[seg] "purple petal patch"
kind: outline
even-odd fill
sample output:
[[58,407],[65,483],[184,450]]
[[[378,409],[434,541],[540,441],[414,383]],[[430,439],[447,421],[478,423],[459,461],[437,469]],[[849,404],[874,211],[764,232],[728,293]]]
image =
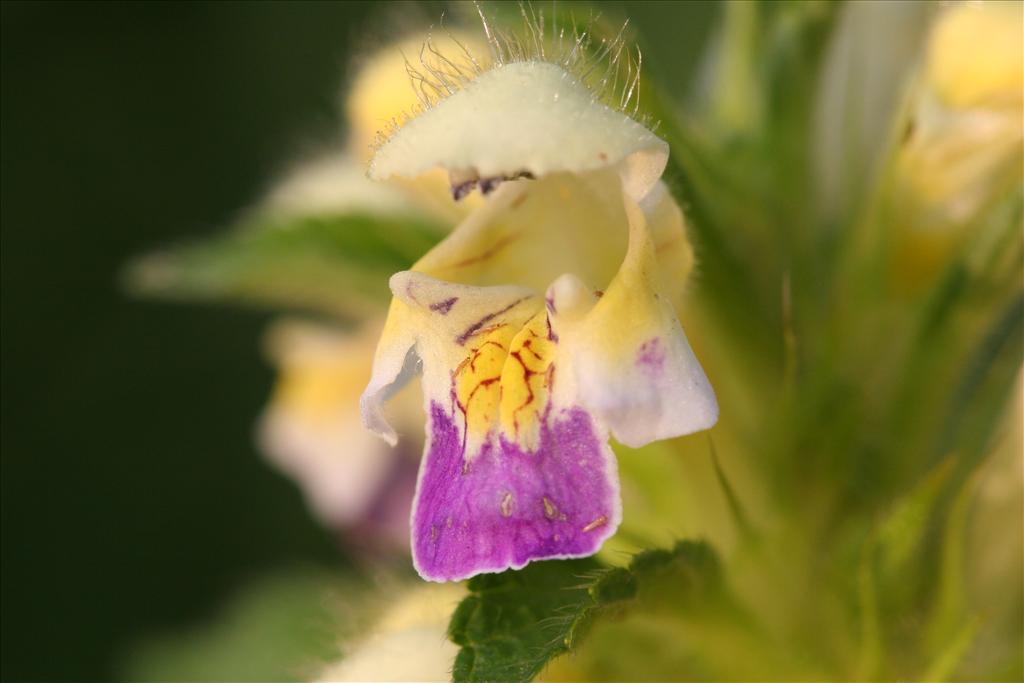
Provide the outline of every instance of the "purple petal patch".
[[648,370],[653,374],[659,373],[663,370],[666,354],[661,339],[654,337],[644,342],[638,350],[636,361],[637,365]]
[[579,408],[566,409],[543,420],[537,452],[525,452],[517,445],[500,438],[490,439],[467,465],[463,455],[462,438],[454,421],[437,402],[432,402],[430,420],[432,441],[423,463],[412,522],[414,563],[423,578],[438,581],[460,580],[481,573],[519,568],[534,560],[592,555],[615,530],[620,517],[618,476],[609,447],[597,433],[589,414]]

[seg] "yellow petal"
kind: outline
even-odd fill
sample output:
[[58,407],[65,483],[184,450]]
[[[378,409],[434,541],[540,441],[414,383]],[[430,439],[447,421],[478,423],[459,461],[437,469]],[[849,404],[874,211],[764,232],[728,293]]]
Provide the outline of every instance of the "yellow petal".
[[1019,2],[964,2],[945,10],[939,18],[929,41],[927,75],[930,84],[944,103],[954,107],[1020,107],[1024,93],[1024,6]]
[[[619,179],[613,171],[605,170],[580,176],[564,173],[555,174],[535,181],[519,180],[505,183],[487,202],[418,262],[413,269],[450,282],[480,285],[516,283],[542,293],[556,278],[569,271],[593,289],[603,290],[618,271],[628,245],[628,224]],[[681,293],[694,264],[693,250],[686,234],[682,212],[662,182],[657,183],[641,203],[653,239],[658,265],[665,278],[665,291],[675,298]]]

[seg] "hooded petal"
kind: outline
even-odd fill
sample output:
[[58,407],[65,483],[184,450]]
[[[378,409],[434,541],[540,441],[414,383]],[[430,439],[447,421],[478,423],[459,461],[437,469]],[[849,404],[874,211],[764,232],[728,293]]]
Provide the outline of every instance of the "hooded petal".
[[438,166],[460,178],[477,179],[511,178],[526,174],[537,177],[560,172],[580,173],[610,167],[619,170],[626,193],[637,200],[643,197],[659,179],[668,161],[668,144],[630,117],[597,101],[594,93],[567,70],[558,65],[537,60],[505,64],[485,72],[462,85],[460,89],[402,126],[378,150],[370,165],[370,178],[383,179],[393,176],[415,177]]

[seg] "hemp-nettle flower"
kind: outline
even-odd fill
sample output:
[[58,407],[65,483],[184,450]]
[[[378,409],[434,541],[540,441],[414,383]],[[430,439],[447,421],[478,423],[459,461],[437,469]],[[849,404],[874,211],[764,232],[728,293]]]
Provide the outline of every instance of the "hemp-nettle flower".
[[[382,403],[415,372],[421,372],[428,427],[411,521],[414,564],[424,579],[446,581],[523,566],[533,560],[584,556],[596,552],[622,520],[617,467],[608,443],[609,433],[630,447],[711,427],[719,413],[713,391],[680,326],[675,307],[693,262],[681,211],[659,179],[667,163],[668,145],[628,114],[639,82],[639,67],[619,40],[605,42],[597,51],[609,57],[607,68],[583,57],[591,51],[585,36],[554,30],[544,35],[544,21],[527,21],[527,40],[498,35],[485,20],[493,66],[485,69],[471,52],[439,56],[443,68],[411,69],[426,110],[391,133],[380,145],[370,167],[371,178],[414,177],[437,167],[449,172],[456,200],[476,188],[489,197],[410,270],[391,277],[393,300],[362,403],[364,424],[393,444],[398,437],[381,414]],[[613,71],[625,71],[625,88],[608,96]]]

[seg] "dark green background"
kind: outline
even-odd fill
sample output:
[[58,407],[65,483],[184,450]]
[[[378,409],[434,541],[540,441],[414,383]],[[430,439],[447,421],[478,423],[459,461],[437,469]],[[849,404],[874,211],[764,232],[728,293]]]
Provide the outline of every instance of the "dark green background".
[[[2,680],[107,680],[115,677],[118,653],[145,635],[208,618],[243,581],[284,565],[343,563],[329,535],[310,520],[294,487],[263,464],[252,445],[252,426],[273,379],[259,355],[258,338],[268,316],[250,311],[133,301],[118,288],[118,272],[129,258],[152,248],[218,230],[258,197],[280,168],[306,150],[338,135],[337,102],[351,53],[394,34],[394,24],[437,9],[361,3],[2,4],[2,445]],[[699,49],[711,10],[706,6],[636,2],[627,11],[660,51],[648,59],[676,60],[681,83]]]

